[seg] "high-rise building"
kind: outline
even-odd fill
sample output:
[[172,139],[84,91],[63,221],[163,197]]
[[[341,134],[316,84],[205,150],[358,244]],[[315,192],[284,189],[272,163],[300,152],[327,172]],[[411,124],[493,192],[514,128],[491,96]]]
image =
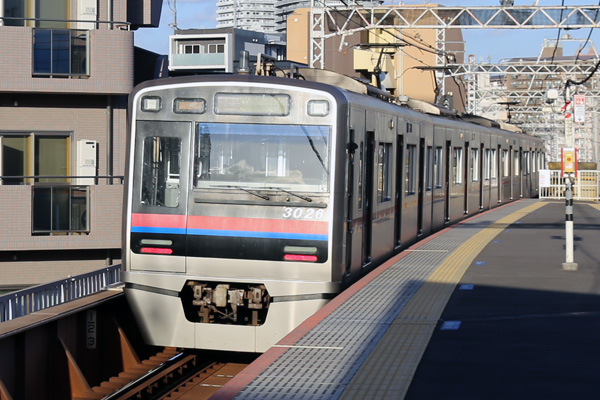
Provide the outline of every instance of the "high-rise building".
[[219,0],[217,3],[217,28],[234,28],[254,31],[259,32],[275,32],[275,8],[276,0]]
[[[263,32],[286,32],[286,27],[287,19],[297,8],[308,8],[312,5],[310,0],[218,0],[217,5],[217,28],[233,28]],[[342,7],[347,7],[350,5],[359,5],[367,7],[382,4],[383,1],[373,1],[357,0],[353,1],[331,0],[325,0],[325,7],[331,8]]]

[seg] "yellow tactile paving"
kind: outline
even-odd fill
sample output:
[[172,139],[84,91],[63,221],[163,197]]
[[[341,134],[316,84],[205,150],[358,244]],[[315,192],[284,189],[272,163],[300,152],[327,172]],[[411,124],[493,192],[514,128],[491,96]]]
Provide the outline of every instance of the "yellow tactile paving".
[[600,211],[600,204],[587,204],[591,207],[596,209]]
[[[511,224],[549,203],[537,202],[500,219],[468,240],[448,256],[444,261],[430,276],[395,320],[380,342],[365,362],[344,393],[342,399],[386,398],[403,399],[420,360],[425,350],[437,323],[456,285],[475,258],[499,233]],[[591,206],[600,210],[600,206],[592,205]]]

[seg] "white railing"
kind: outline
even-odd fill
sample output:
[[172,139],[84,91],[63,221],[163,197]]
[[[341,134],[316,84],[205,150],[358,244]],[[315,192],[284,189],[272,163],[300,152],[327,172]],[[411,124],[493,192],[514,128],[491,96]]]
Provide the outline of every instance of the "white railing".
[[[585,171],[578,171],[577,177],[574,177],[573,192],[573,200],[596,201],[600,201],[600,171],[593,171],[587,170]],[[540,170],[540,184],[539,195],[540,199],[565,199],[565,177],[561,177],[561,170]]]
[[120,282],[120,275],[121,265],[114,265],[96,271],[76,276],[10,293],[0,296],[0,322],[8,321],[50,307],[65,303],[69,301],[84,297],[104,289],[109,286]]

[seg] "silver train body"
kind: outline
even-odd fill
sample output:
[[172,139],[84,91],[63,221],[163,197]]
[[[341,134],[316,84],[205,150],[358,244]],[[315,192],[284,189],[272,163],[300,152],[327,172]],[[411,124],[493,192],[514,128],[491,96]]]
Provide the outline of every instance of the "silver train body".
[[535,137],[454,119],[426,114],[382,100],[324,84],[296,79],[224,75],[172,78],[149,82],[137,87],[131,97],[123,257],[126,294],[147,342],[154,345],[250,352],[264,352],[367,271],[414,242],[461,219],[519,198],[537,196],[538,170],[544,160],[543,143]]

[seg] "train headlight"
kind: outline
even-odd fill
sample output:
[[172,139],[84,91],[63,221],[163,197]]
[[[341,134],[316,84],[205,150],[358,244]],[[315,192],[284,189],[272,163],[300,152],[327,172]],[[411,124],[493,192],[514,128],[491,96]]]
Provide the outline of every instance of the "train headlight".
[[144,96],[141,100],[141,110],[147,112],[157,112],[161,110],[161,98],[157,96]]
[[329,102],[326,100],[309,100],[307,107],[307,112],[309,116],[327,116],[329,113]]
[[188,98],[176,98],[173,104],[173,111],[176,113],[201,114],[205,112],[205,106],[206,102],[204,99],[200,98],[186,99]]

